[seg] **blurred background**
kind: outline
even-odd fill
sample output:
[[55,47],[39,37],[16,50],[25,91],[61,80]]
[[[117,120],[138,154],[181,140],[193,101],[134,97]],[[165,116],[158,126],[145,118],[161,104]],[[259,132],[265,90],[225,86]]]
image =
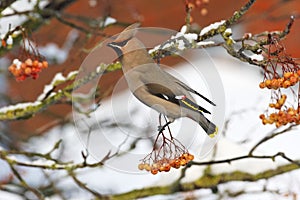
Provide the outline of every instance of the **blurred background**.
[[[141,22],[141,27],[161,27],[179,31],[185,22],[186,13],[184,0],[147,1],[135,0],[131,1],[121,0],[78,0],[74,1],[60,0],[54,0],[45,6],[52,7],[70,15],[69,21],[82,27],[86,26],[80,22],[76,17],[86,17],[87,19],[98,19],[107,17],[111,17],[117,20],[117,24],[106,28],[102,31],[109,36],[119,33],[127,25],[137,21]],[[48,70],[41,73],[38,83],[34,80],[28,79],[23,82],[16,82],[12,76],[7,73],[7,82],[5,85],[5,91],[11,102],[33,101],[43,90],[44,85],[50,82],[57,71],[65,74],[70,71],[79,68],[87,54],[86,49],[93,48],[103,37],[95,35],[91,37],[87,38],[85,33],[78,30],[75,34],[73,28],[63,23],[54,17],[45,17],[44,23],[32,31],[32,37],[38,46],[50,52],[48,58],[53,60]],[[239,33],[245,33],[250,32],[254,34],[266,31],[283,30],[291,15],[299,16],[300,2],[291,0],[271,0],[269,1],[257,1],[239,24]],[[43,112],[28,120],[24,120],[9,122],[10,129],[10,133],[19,138],[26,138],[31,135],[41,134],[45,130],[56,124],[64,121],[66,113],[71,111],[70,105],[53,105]],[[207,3],[196,8],[191,12],[193,23],[200,27],[206,26],[213,22],[228,18],[243,5],[248,1],[242,0],[237,1],[233,0],[224,1],[218,0],[212,0]],[[284,41],[288,53],[295,57],[299,57],[298,45],[300,40],[298,36],[300,24],[296,21],[291,32]],[[122,75],[121,71],[105,75],[102,88],[111,88]],[[0,53],[2,58],[8,58],[8,63],[2,65],[2,71],[12,60],[17,57],[19,52],[16,46],[12,51]],[[0,24],[2,32],[6,32],[8,23],[12,23],[9,18],[3,18],[4,22]],[[169,62],[169,66],[181,60],[174,59]],[[203,8],[205,11],[203,15]]]
[[[41,17],[26,13],[27,9],[32,9],[36,1],[18,0],[0,1],[0,10],[5,17],[0,17],[0,33],[5,35],[10,25],[13,27],[24,23],[24,27],[30,27],[28,38],[36,44],[40,53],[49,61],[49,68],[40,72],[38,80],[28,79],[19,83],[7,70],[13,59],[20,57],[20,46],[14,44],[13,49],[0,48],[1,85],[0,89],[1,97],[0,107],[16,104],[20,102],[32,102],[42,93],[45,85],[50,83],[56,73],[62,72],[65,76],[69,72],[80,68],[84,60],[95,46],[107,38],[122,31],[125,27],[135,22],[141,22],[141,27],[158,27],[179,31],[185,23],[187,2],[195,6],[191,13],[192,25],[198,30],[213,23],[231,17],[233,13],[246,3],[246,0],[203,0],[198,6],[197,1],[177,0],[152,1],[140,0],[63,0],[41,1],[42,8],[49,8],[52,12],[41,12]],[[216,47],[207,49],[223,83],[226,109],[224,131],[215,151],[205,159],[224,159],[244,155],[261,139],[273,131],[275,126],[263,126],[258,116],[266,109],[270,99],[270,92],[259,88],[259,82],[263,80],[262,70],[255,66],[243,63],[227,54],[223,48]],[[63,145],[55,155],[65,161],[81,162],[84,146],[78,137],[73,137],[76,132],[70,103],[62,102],[51,106],[29,119],[1,122],[0,148],[11,148],[47,153],[59,139],[63,139]],[[293,14],[296,19],[291,31],[283,42],[287,53],[295,58],[299,58],[300,0],[270,0],[256,2],[238,24],[233,27],[233,38],[240,38],[246,33],[256,34],[266,31],[283,30]],[[222,184],[217,188],[204,189],[187,193],[164,196],[165,199],[195,199],[199,198],[212,199],[283,199],[297,199],[299,195],[300,181],[299,169],[281,176],[277,176],[270,181],[263,179],[252,183],[244,182]],[[127,174],[117,170],[103,167],[79,170],[79,178],[95,191],[105,194],[125,192],[138,188],[168,184],[180,177],[180,170],[155,176],[148,174]],[[85,199],[94,197],[92,192],[82,191],[70,176],[65,172],[20,167],[21,174],[30,186],[38,188],[46,193],[55,194],[53,199]],[[101,108],[96,116],[109,133],[118,133],[118,129],[111,122],[111,94],[121,102],[124,94],[130,94],[126,86],[121,85],[122,70],[112,72],[101,77]],[[280,165],[288,163],[280,158],[277,164],[270,160],[255,160],[249,159],[231,164],[225,163],[209,168],[216,174],[240,171],[254,174],[267,170],[271,171]],[[287,136],[278,138],[258,149],[261,155],[272,155],[280,151],[284,152],[296,160],[300,158],[298,149],[299,129],[293,129]],[[5,185],[18,186],[18,181],[12,177],[12,171],[4,161],[0,159],[0,186],[10,192]],[[182,77],[192,77],[193,73],[185,68],[182,59],[175,57],[162,59],[163,63],[171,67],[175,67]],[[205,166],[194,166],[188,170],[184,181],[192,181],[204,173]],[[94,146],[103,150],[100,157],[107,153],[108,147],[100,143],[96,139],[91,142]],[[145,151],[145,147],[151,148],[146,141],[133,145],[136,151]],[[144,112],[138,111],[142,106],[132,107],[132,113],[137,115],[137,119],[142,119]],[[129,164],[135,167],[136,163],[120,156],[118,165]],[[200,66],[206,66],[208,61],[199,59],[194,55],[193,59]],[[10,199],[22,199],[22,189],[19,194],[5,198]],[[9,16],[12,9],[19,12],[18,16]],[[19,156],[18,159],[31,162],[32,160]],[[27,194],[26,199],[35,199],[32,194]],[[112,141],[120,142],[124,138],[113,138]],[[240,191],[252,194],[249,196],[239,194]],[[200,83],[189,79],[191,85]],[[155,196],[151,199],[162,199],[162,196]],[[128,123],[123,128],[132,128]],[[132,129],[137,135],[139,130]],[[0,199],[4,193],[1,189]],[[111,25],[104,26],[105,22]],[[61,85],[57,90],[66,85]],[[114,91],[116,84],[118,89]],[[149,130],[145,127],[145,133]],[[11,191],[17,191],[14,187]]]

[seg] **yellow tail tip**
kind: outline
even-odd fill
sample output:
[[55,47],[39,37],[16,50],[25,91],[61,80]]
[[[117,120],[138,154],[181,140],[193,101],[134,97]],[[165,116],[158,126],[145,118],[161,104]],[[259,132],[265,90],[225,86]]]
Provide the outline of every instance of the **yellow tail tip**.
[[209,135],[210,138],[214,138],[218,133],[218,127],[216,127],[214,132],[210,134]]

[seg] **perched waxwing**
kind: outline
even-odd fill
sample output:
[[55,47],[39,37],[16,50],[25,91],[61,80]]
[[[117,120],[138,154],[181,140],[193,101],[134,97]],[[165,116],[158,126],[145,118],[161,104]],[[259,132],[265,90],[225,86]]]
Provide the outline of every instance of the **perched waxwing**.
[[165,71],[151,58],[142,42],[135,37],[135,34],[139,25],[138,23],[128,26],[123,32],[122,31],[114,41],[107,45],[115,50],[119,57],[124,75],[130,89],[134,96],[142,102],[162,114],[166,115],[172,123],[176,118],[187,117],[197,122],[210,137],[214,137],[218,131],[217,127],[205,117],[203,113],[210,113],[209,111],[197,104],[191,94],[193,93],[199,96],[211,104],[215,106],[214,103],[173,76]]

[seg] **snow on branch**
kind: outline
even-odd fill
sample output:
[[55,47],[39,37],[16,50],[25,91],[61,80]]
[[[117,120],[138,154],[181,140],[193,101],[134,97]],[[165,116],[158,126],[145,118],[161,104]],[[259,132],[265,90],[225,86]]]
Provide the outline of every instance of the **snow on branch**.
[[[72,91],[84,85],[100,75],[104,73],[121,69],[121,65],[117,61],[117,63],[107,65],[105,64],[101,64],[96,68],[95,72],[91,72],[85,76],[76,80],[75,80],[79,71],[72,71],[67,74],[69,75],[63,76],[62,73],[57,73],[53,79],[50,84],[45,86],[42,94],[40,94],[35,102],[29,102],[19,103],[15,105],[11,105],[0,108],[0,120],[13,120],[24,119],[29,118],[35,115],[35,114],[44,110],[49,106],[54,104],[65,98],[70,98]],[[55,92],[54,88],[60,84],[69,82],[70,81],[74,81],[63,88]]]

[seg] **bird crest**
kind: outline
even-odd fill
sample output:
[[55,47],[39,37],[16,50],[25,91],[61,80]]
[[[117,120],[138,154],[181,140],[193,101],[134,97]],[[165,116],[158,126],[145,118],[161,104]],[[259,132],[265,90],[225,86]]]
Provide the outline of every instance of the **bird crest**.
[[137,31],[136,29],[140,26],[140,23],[135,23],[129,26],[120,33],[118,37],[114,40],[114,43],[120,43],[124,41],[126,41],[130,39],[135,36],[135,35]]

